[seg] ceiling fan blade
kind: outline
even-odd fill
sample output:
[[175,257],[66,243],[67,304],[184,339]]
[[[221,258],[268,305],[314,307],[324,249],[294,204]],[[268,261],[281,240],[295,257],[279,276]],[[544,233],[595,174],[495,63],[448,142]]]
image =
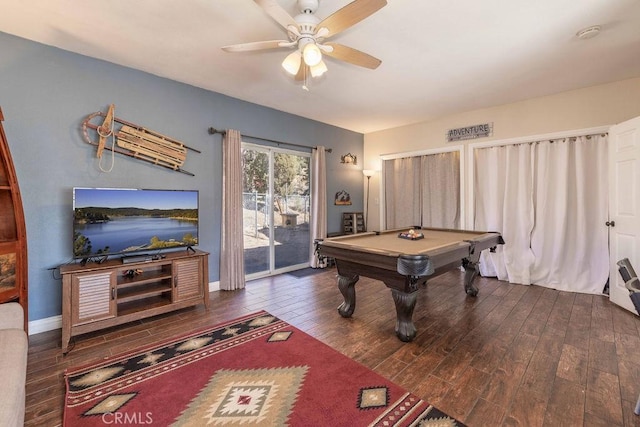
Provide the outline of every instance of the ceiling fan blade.
[[370,55],[360,51],[340,44],[332,43],[325,43],[324,46],[328,46],[333,49],[322,49],[325,55],[359,66],[371,69],[375,69],[380,65],[382,61]]
[[341,32],[363,20],[383,7],[387,4],[387,0],[355,0],[348,4],[320,22],[316,27],[317,29],[326,28],[330,31],[326,37],[331,37]]
[[222,47],[222,49],[228,52],[242,52],[259,50],[272,49],[292,46],[295,43],[285,40],[273,40],[269,41],[252,42],[232,45]]
[[254,0],[267,14],[284,28],[288,30],[288,26],[292,26],[297,29],[298,25],[292,17],[274,0]]

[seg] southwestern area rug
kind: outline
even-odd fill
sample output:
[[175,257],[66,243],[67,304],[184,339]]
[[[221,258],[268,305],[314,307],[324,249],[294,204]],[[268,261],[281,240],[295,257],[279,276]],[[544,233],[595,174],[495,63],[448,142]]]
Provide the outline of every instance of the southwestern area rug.
[[464,426],[434,407],[367,368],[285,322],[263,311],[227,322],[205,330],[148,347],[137,352],[111,358],[94,365],[65,371],[66,392],[64,415],[64,426],[141,425],[166,426],[404,426]]

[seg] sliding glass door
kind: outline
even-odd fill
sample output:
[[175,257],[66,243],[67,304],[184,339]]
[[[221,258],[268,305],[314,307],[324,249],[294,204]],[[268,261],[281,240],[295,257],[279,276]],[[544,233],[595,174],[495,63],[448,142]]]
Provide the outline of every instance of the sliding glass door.
[[243,143],[243,213],[245,273],[249,278],[263,276],[307,267],[309,259],[310,236],[309,229],[309,170],[310,154]]

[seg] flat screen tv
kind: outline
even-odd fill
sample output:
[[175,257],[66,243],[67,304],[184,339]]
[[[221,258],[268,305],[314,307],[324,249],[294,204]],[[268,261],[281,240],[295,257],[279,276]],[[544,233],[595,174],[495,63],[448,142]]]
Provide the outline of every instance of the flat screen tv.
[[73,188],[73,254],[76,259],[86,259],[113,255],[136,254],[183,247],[189,249],[198,244],[198,190],[162,190],[99,188]]

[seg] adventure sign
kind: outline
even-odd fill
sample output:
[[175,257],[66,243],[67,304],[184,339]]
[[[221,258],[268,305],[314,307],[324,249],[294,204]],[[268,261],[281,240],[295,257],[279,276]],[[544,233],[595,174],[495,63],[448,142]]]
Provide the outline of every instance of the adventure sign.
[[493,136],[493,123],[485,123],[487,124],[482,124],[447,130],[447,141],[450,142],[455,141],[472,139]]

